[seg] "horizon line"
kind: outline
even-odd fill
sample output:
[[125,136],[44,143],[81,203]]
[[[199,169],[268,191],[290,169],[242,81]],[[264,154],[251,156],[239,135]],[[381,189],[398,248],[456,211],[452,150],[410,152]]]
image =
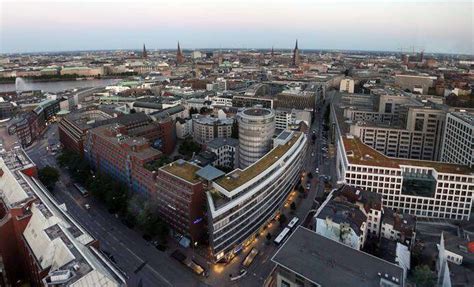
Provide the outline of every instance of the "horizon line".
[[[474,57],[474,54],[469,54],[454,52],[433,52],[424,50],[420,51],[406,51],[384,50],[356,49],[349,49],[327,48],[298,48],[299,51],[319,51],[342,52],[381,52],[385,53],[408,54],[418,53],[422,52],[426,54],[456,55]],[[118,48],[96,49],[63,50],[53,51],[42,51],[10,52],[1,52],[0,55],[12,55],[51,53],[67,53],[80,52],[123,51],[136,51],[141,52],[143,49],[143,47],[135,49],[131,48]],[[272,47],[268,48],[262,48],[264,47],[256,48],[246,48],[224,47],[215,48],[209,47],[199,47],[197,48],[181,48],[182,51],[213,50],[266,50],[271,51]],[[146,48],[147,52],[150,51],[176,51],[178,48]],[[291,51],[295,48],[277,48],[273,47],[274,51]]]

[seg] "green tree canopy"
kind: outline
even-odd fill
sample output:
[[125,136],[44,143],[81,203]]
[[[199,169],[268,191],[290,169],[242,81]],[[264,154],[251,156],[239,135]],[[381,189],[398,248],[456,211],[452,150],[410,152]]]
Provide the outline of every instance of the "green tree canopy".
[[435,277],[433,273],[427,265],[420,265],[416,266],[413,272],[412,277],[413,282],[415,283],[417,287],[430,287],[435,285]]
[[56,183],[59,179],[59,171],[55,168],[48,165],[38,170],[38,177],[41,182],[49,189],[53,189]]

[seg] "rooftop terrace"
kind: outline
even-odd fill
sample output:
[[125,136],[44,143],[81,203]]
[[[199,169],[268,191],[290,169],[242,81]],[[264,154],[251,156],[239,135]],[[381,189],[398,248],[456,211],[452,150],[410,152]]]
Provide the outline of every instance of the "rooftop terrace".
[[281,158],[296,142],[301,134],[300,132],[295,132],[290,140],[285,144],[279,145],[266,154],[265,156],[250,166],[244,169],[245,170],[237,169],[223,177],[217,180],[216,183],[227,190],[227,191],[231,191],[239,187],[245,183],[249,181],[264,171]]
[[166,165],[161,168],[163,170],[178,177],[194,184],[199,183],[200,181],[196,175],[196,173],[201,167],[195,165],[183,160],[179,160],[172,163]]
[[366,145],[359,139],[355,137],[351,137],[343,136],[343,141],[348,161],[352,164],[362,165],[377,166],[392,168],[400,168],[400,165],[406,165],[423,167],[432,168],[439,172],[445,173],[462,174],[470,174],[474,173],[474,169],[467,166],[452,164],[441,162],[405,159],[393,158],[386,156],[374,149]]

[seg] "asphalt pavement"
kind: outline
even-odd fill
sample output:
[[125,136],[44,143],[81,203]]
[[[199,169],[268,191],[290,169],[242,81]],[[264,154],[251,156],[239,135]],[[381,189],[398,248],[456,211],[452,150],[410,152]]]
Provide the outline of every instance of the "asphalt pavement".
[[[165,253],[158,250],[152,245],[141,237],[139,233],[126,227],[113,214],[109,214],[104,206],[91,197],[83,198],[73,185],[66,171],[60,169],[56,163],[55,154],[45,148],[59,142],[57,128],[57,124],[51,124],[41,138],[26,150],[31,159],[36,163],[39,168],[49,165],[59,168],[60,174],[60,179],[53,193],[58,202],[65,203],[68,212],[99,241],[101,249],[112,256],[117,265],[128,277],[129,286],[167,286],[202,286],[199,278],[190,272],[182,265]],[[90,211],[83,208],[86,203],[91,206]]]
[[[158,250],[152,245],[143,239],[137,231],[128,228],[119,221],[113,214],[109,214],[104,206],[91,197],[83,198],[75,189],[66,171],[59,169],[61,177],[53,193],[60,203],[65,203],[69,213],[95,237],[99,240],[101,249],[112,256],[117,265],[128,277],[129,286],[177,286],[205,286],[205,282],[213,286],[240,286],[259,287],[267,283],[274,266],[271,258],[279,247],[272,243],[267,245],[263,236],[257,244],[260,252],[252,264],[247,270],[247,275],[236,281],[231,281],[228,276],[231,271],[235,275],[240,269],[240,263],[243,258],[250,250],[246,250],[234,263],[224,267],[224,272],[213,267],[209,270],[212,275],[207,279],[196,276],[185,267],[169,256],[170,250],[165,253]],[[304,165],[306,173],[311,172],[313,176],[310,189],[305,197],[296,199],[297,209],[286,217],[297,216],[300,220],[300,225],[309,213],[315,208],[314,199],[323,195],[324,191],[324,183],[315,172],[315,168],[319,168],[319,175],[330,175],[334,180],[333,171],[333,158],[323,158],[322,146],[323,126],[323,115],[325,107],[321,107],[320,112],[318,112],[309,132],[309,144]],[[55,156],[47,147],[59,143],[57,126],[54,122],[48,128],[44,135],[27,150],[28,155],[40,168],[48,165],[57,167]],[[275,223],[271,230],[275,237],[282,227],[277,227]],[[317,131],[317,139],[313,145],[311,139],[313,129]],[[83,208],[86,203],[91,206],[90,211]],[[290,214],[288,206],[283,212]],[[306,186],[306,179],[301,183]]]

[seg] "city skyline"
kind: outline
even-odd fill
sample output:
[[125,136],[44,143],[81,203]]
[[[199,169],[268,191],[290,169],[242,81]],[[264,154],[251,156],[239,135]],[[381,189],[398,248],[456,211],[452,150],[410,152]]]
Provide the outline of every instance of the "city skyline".
[[148,50],[163,49],[173,49],[179,40],[183,49],[232,48],[258,49],[264,48],[293,49],[295,38],[299,39],[301,49],[381,51],[408,52],[412,50],[439,53],[473,54],[472,36],[472,3],[465,1],[450,3],[443,1],[422,1],[414,4],[409,1],[369,1],[352,5],[347,1],[336,1],[331,3],[324,1],[288,3],[284,1],[278,1],[269,6],[262,1],[244,1],[224,4],[213,0],[204,1],[197,4],[186,0],[166,4],[143,1],[136,3],[103,1],[99,3],[71,1],[2,2],[2,9],[0,53],[48,52],[94,50],[140,49],[141,44],[145,43]]

